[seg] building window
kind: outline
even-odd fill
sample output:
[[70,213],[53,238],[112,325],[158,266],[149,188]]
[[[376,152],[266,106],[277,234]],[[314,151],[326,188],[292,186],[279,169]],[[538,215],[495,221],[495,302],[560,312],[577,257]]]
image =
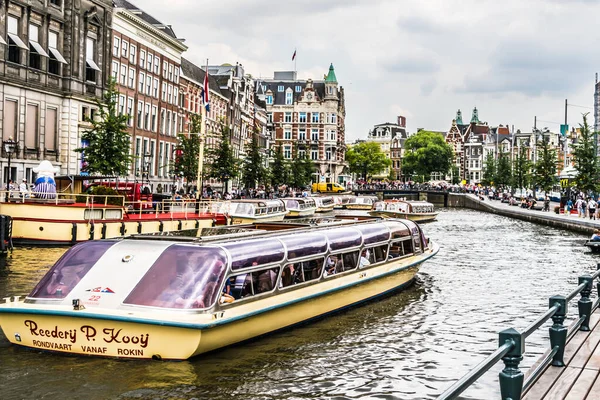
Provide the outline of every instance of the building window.
[[291,123],[292,121],[292,113],[290,112],[285,112],[284,117],[284,122],[287,123]]
[[166,127],[166,132],[167,136],[170,136],[171,132],[171,111],[169,110],[167,110]]
[[36,149],[38,141],[37,134],[38,136],[39,118],[39,112],[38,105],[34,104],[27,104],[26,111],[25,141],[25,149]]
[[48,71],[49,73],[59,75],[60,73],[60,64],[66,64],[66,61],[60,52],[58,46],[58,33],[50,31],[49,30],[48,37],[49,58]]
[[30,23],[29,28],[29,43],[30,47],[29,58],[29,67],[37,69],[41,69],[41,56],[48,57],[49,56],[39,43],[39,26]]
[[329,86],[328,88],[328,92],[329,94],[333,94],[333,87]]
[[311,122],[314,123],[319,123],[319,114],[318,112],[314,112],[312,113],[311,114],[311,118],[312,116]]
[[142,101],[138,101],[137,112],[137,127],[141,129],[143,126],[143,110],[144,104]]
[[304,159],[306,156],[306,151],[304,150],[298,150],[298,158],[300,159]]
[[158,96],[159,86],[159,82],[158,78],[154,78],[153,83],[153,97],[157,98],[158,100],[159,94]]
[[167,90],[167,102],[170,104],[172,104],[172,95],[173,87],[172,85],[168,85]]
[[291,159],[291,146],[286,145],[286,146],[283,147],[283,154],[285,159]]
[[125,111],[125,105],[126,99],[125,95],[119,95],[118,110],[119,115],[124,115]]
[[129,49],[129,60],[131,64],[136,64],[137,48],[136,46],[132,44]]
[[311,150],[311,160],[318,160],[318,150]]
[[306,112],[300,112],[299,115],[299,122],[302,123],[306,123],[307,121],[307,116]]
[[58,111],[55,107],[46,109],[45,130],[45,149],[51,151],[56,151],[57,124],[57,117]]
[[129,80],[128,87],[135,89],[135,74],[136,72],[134,68],[129,68]]
[[19,36],[18,32],[19,20],[16,18],[9,15],[7,18],[8,32],[9,50],[8,61],[21,64],[21,54],[20,49],[28,50],[28,48]]
[[301,141],[305,141],[306,139],[306,132],[305,128],[300,128],[298,132],[298,140]]
[[285,128],[284,131],[284,140],[291,140],[292,136],[291,128]]
[[120,47],[120,38],[116,37],[114,37],[113,42],[113,56],[115,57],[119,57]]
[[273,96],[271,95],[267,95],[266,98],[266,104],[268,105],[272,105],[273,103]]
[[332,154],[331,149],[327,149],[325,154],[326,156],[326,160],[331,160],[332,156]]
[[145,74],[144,72],[140,72],[139,74],[138,85],[138,92],[140,92],[140,94],[143,94],[144,90]]
[[163,108],[162,107],[160,116],[161,122],[160,133],[163,134],[165,134],[166,121],[166,110]]
[[177,132],[177,114],[178,113],[174,112],[172,114],[172,136],[176,136]]
[[319,132],[318,128],[313,128],[311,131],[311,141],[313,141],[317,142],[319,139]]
[[49,3],[58,7],[60,7],[62,2],[61,0],[50,0]]
[[4,103],[4,110],[2,123],[3,127],[3,131],[2,138],[4,140],[11,138],[14,140],[17,136],[17,130],[19,118],[18,117],[18,105],[17,101],[7,99]]
[[286,93],[286,97],[285,102],[286,105],[290,105],[293,104],[293,92],[290,90],[289,89]]
[[126,86],[127,82],[127,76],[128,70],[126,65],[124,64],[121,65],[121,70],[120,83],[122,86]]
[[168,62],[167,62],[163,60],[163,78],[167,79]]
[[273,121],[273,116],[272,112],[268,112],[267,115],[267,121],[268,123],[272,123]]
[[171,64],[169,64],[168,69],[168,79],[171,81],[173,81],[173,67],[175,67]]
[[122,43],[122,51],[121,53],[122,57],[126,58],[128,57],[128,53],[129,43],[124,41]]
[[112,61],[112,65],[111,74],[112,78],[115,80],[115,83],[118,79],[119,67],[119,63],[116,61]]
[[140,64],[139,64],[141,68],[145,68],[146,63],[145,62],[146,58],[146,54],[145,50],[140,50]]
[[96,72],[100,70],[94,59],[96,52],[96,43],[94,39],[88,37],[86,40],[86,81],[96,82]]
[[154,72],[157,76],[159,74],[160,70],[160,58],[156,55],[155,54],[154,61]]
[[283,85],[279,85],[278,88],[278,92],[284,92],[284,87]]
[[[331,141],[335,141],[336,139],[336,134],[335,130],[327,130],[326,133],[326,140]],[[387,150],[387,149],[385,144],[383,150]]]
[[178,88],[176,87],[174,87],[174,97],[173,95],[174,105],[178,106],[176,105],[180,104],[178,103],[179,97]]
[[298,85],[295,87],[295,91],[298,93],[300,93],[302,89],[300,85]]
[[152,105],[151,123],[152,131],[155,132],[157,131],[157,106]]
[[151,72],[153,68],[153,54],[149,53],[147,55],[147,70]]
[[146,130],[150,130],[150,104],[146,103],[145,105],[144,122],[144,129]]
[[152,77],[149,75],[147,75],[146,78],[146,93],[149,97],[151,95],[152,91]]
[[334,113],[332,113],[331,116],[331,122],[332,124],[336,124],[337,122],[337,115]]
[[161,97],[162,101],[166,101],[167,94],[166,96],[167,89],[167,85],[166,82],[163,82],[162,85],[162,92]]
[[128,118],[127,125],[131,127],[133,122],[133,106],[134,102],[133,98],[128,97],[127,100],[127,114]]

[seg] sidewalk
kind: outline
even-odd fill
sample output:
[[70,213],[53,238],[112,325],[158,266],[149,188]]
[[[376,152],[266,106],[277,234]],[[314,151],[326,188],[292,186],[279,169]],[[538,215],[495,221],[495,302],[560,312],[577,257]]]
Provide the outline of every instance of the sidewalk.
[[569,216],[562,214],[556,214],[553,209],[560,204],[551,201],[549,212],[525,209],[518,206],[511,206],[507,203],[502,203],[498,200],[492,200],[486,199],[483,201],[473,194],[466,194],[467,198],[475,204],[474,208],[467,205],[470,202],[465,202],[466,207],[494,213],[509,217],[520,219],[528,221],[584,233],[591,233],[596,229],[600,229],[600,220],[591,220],[589,218],[579,218],[575,213]]

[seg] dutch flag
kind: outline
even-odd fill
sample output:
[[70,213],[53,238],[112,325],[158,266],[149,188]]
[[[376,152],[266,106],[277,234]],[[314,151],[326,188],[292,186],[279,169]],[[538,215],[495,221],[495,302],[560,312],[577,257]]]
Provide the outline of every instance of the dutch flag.
[[210,110],[209,93],[209,82],[208,67],[206,70],[203,86],[202,92],[202,96],[203,102],[207,112],[211,111]]

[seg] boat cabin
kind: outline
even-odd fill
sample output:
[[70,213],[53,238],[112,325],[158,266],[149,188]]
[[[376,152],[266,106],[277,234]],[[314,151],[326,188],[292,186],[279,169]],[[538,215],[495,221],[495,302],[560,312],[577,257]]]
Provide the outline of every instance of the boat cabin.
[[227,213],[233,216],[238,216],[251,217],[268,215],[281,213],[286,211],[285,205],[281,200],[275,199],[257,200],[250,199],[246,200],[232,200],[222,204],[222,206],[226,208]]
[[293,231],[267,232],[246,238],[223,239],[218,236],[206,239],[155,237],[83,242],[69,249],[46,274],[24,302],[70,306],[75,299],[87,308],[105,308],[126,311],[187,310],[197,312],[209,312],[304,287],[402,258],[421,254],[429,244],[418,225],[411,221],[390,219],[385,221],[349,222],[333,227],[298,229]]
[[286,208],[289,210],[294,210],[301,211],[313,208],[316,208],[316,204],[314,198],[306,197],[299,197],[297,198],[285,198],[281,199],[285,204]]

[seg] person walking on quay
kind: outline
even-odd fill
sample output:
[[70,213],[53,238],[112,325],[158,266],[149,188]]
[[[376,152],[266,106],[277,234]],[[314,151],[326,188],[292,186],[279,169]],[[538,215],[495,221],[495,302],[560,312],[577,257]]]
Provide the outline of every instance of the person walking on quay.
[[[568,216],[570,215],[573,204],[572,200],[569,198],[566,204],[565,209],[566,210],[565,215]],[[599,200],[600,202],[600,199]]]
[[597,204],[595,200],[592,198],[591,197],[588,201],[589,217],[591,219],[595,220],[596,218],[596,208]]
[[577,211],[578,216],[580,219],[582,212],[582,198],[580,197],[578,197],[575,203],[575,207]]

